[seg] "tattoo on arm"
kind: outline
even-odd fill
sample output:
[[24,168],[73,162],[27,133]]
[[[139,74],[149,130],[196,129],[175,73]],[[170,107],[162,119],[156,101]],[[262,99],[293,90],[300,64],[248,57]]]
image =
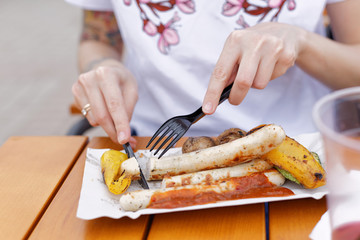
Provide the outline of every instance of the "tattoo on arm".
[[113,12],[93,11],[85,10],[84,13],[83,25],[83,29],[81,37],[81,41],[89,40],[93,40],[100,41],[106,44],[110,45],[122,53],[123,43],[119,28],[117,24],[115,16]]

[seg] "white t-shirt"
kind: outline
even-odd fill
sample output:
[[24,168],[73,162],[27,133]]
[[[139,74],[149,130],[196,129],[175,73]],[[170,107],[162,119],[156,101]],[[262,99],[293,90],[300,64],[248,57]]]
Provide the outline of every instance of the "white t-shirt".
[[[171,0],[167,2],[158,0],[140,0],[138,5],[135,0],[66,0],[89,10],[114,10],[126,48],[125,63],[137,79],[139,88],[139,99],[132,118],[131,124],[137,131],[139,135],[150,136],[157,130],[164,121],[172,117],[191,113],[201,106],[212,71],[224,45],[225,40],[232,31],[267,21],[276,21],[300,26],[309,31],[325,34],[322,18],[325,5],[339,0],[256,0],[219,0],[215,1],[195,0]],[[295,65],[288,70],[286,74],[270,82],[264,90],[251,89],[242,103],[238,106],[231,105],[226,101],[220,105],[214,114],[203,118],[189,129],[187,136],[198,136],[203,135],[214,136],[226,129],[235,127],[248,130],[260,124],[273,123],[282,126],[289,136],[316,131],[312,118],[312,108],[315,102],[330,91],[327,87],[308,75]]]

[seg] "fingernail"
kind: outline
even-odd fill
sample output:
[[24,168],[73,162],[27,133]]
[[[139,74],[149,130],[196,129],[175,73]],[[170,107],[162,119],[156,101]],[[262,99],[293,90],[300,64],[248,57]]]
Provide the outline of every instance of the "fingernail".
[[120,132],[118,136],[118,139],[119,143],[123,141],[125,138],[125,133],[124,132]]
[[203,111],[207,113],[211,112],[212,110],[212,106],[211,102],[206,103],[203,107]]

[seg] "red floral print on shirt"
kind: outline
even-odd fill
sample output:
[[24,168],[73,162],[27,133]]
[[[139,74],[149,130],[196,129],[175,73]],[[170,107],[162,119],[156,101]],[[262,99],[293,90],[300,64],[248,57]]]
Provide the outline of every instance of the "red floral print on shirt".
[[286,3],[287,3],[287,8],[291,11],[295,9],[296,5],[295,0],[264,0],[267,6],[262,6],[256,5],[248,0],[226,0],[223,6],[222,14],[226,16],[233,16],[240,13],[239,17],[236,23],[245,28],[249,27],[249,24],[245,20],[243,13],[254,16],[259,16],[258,22],[262,21],[268,14],[273,14],[270,21],[277,21],[278,16]]
[[[123,0],[124,4],[128,6],[135,2],[140,12],[140,16],[143,23],[143,31],[148,35],[152,37],[158,37],[157,47],[160,52],[164,54],[168,54],[172,45],[173,46],[179,44],[180,40],[179,34],[177,32],[175,23],[180,21],[181,19],[177,11],[173,10],[177,9],[184,14],[191,14],[195,13],[195,5],[194,0]],[[260,5],[254,4],[252,0],[226,0],[222,8],[222,14],[229,17],[239,14],[238,20],[235,22],[244,28],[250,27],[246,21],[244,16],[248,15],[257,16],[259,17],[258,22],[262,21],[266,16],[271,15],[271,21],[277,21],[278,16],[285,4],[290,11],[295,9],[296,5],[295,0],[258,0],[264,4]],[[174,13],[172,17],[166,21],[160,18],[161,12],[166,12],[168,11],[174,11]]]
[[[159,16],[161,12],[169,11],[177,8],[182,12],[186,14],[191,14],[195,12],[195,5],[193,0],[166,0],[162,1],[142,0],[135,0],[136,3],[140,11],[140,15],[143,22],[143,31],[148,35],[154,37],[159,35],[157,46],[160,52],[164,54],[168,54],[171,46],[176,45],[180,42],[180,39],[174,23],[180,21],[181,19],[177,12],[175,11],[172,18],[165,22]],[[131,5],[131,0],[123,0],[125,5]],[[145,7],[149,11],[145,11]],[[154,20],[157,20],[157,25]],[[148,14],[151,13],[151,16]]]

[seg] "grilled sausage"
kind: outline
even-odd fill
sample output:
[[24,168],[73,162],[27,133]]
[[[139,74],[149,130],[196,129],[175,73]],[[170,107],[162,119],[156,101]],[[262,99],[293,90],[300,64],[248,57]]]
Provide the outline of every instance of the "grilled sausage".
[[249,175],[256,172],[260,172],[264,171],[273,167],[273,165],[261,159],[257,159],[244,163],[230,167],[208,170],[180,175],[174,176],[165,177],[162,182],[162,188],[166,188],[180,186],[200,184],[205,184],[210,185],[216,181],[228,178],[235,177],[239,177]]
[[[217,182],[211,185],[190,185],[163,189],[149,190],[143,190],[135,191],[123,194],[120,198],[120,205],[122,210],[129,211],[135,211],[147,208],[168,208],[183,207],[192,205],[203,204],[220,201],[230,200],[253,197],[251,194],[253,189],[264,188],[264,192],[266,192],[265,188],[269,189],[274,186],[280,186],[285,182],[285,178],[275,169],[271,169],[264,172],[258,173],[254,173],[248,176],[231,178]],[[248,178],[256,178],[255,182]],[[289,195],[293,193],[289,189]],[[245,177],[246,181],[242,181]]]
[[197,151],[175,156],[168,156],[160,158],[154,157],[150,158],[147,168],[149,172],[148,175],[150,180],[157,180],[162,179],[166,176],[172,176],[205,170],[233,166],[257,158],[275,148],[285,139],[286,135],[283,129],[279,126],[272,124],[264,126],[248,135],[233,141],[220,145],[204,149]]

